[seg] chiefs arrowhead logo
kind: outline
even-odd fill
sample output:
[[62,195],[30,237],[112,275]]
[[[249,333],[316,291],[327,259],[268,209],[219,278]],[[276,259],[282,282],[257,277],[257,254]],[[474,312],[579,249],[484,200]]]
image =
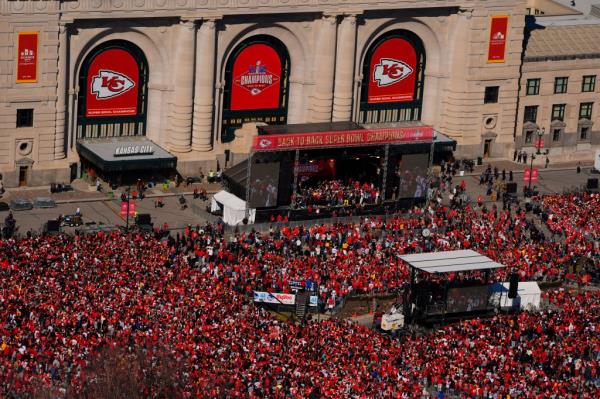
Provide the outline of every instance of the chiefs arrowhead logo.
[[413,69],[408,65],[401,61],[389,58],[381,58],[379,64],[375,65],[373,78],[379,87],[387,86],[398,82],[404,79],[412,73],[413,73]]
[[266,139],[261,139],[259,142],[259,146],[262,148],[266,148],[270,146],[273,143],[270,140]]
[[99,100],[112,98],[120,95],[126,92],[135,86],[135,82],[127,76],[121,73],[108,70],[99,70],[97,75],[93,76],[92,80],[91,91]]

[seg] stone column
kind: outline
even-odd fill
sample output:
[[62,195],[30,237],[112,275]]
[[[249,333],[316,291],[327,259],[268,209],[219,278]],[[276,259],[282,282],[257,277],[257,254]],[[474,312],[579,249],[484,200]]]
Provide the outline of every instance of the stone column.
[[65,158],[65,152],[64,148],[66,131],[65,127],[66,105],[66,81],[68,74],[68,28],[64,22],[59,22],[58,49],[58,59],[57,80],[56,95],[55,118],[54,154],[56,160]]
[[336,29],[337,22],[336,15],[323,15],[316,40],[314,80],[315,84],[313,91],[312,107],[312,114],[309,119],[313,122],[331,122],[335,57]]
[[197,36],[196,69],[193,120],[192,147],[193,151],[210,151],[212,148],[212,129],[213,113],[214,91],[216,29],[215,28],[215,20],[205,20],[199,28]]
[[332,121],[349,121],[351,118],[353,94],[354,66],[356,42],[356,15],[346,15],[338,27],[338,34],[336,60],[335,80],[334,91],[333,112]]
[[192,115],[193,103],[194,59],[194,54],[195,26],[193,21],[189,20],[182,20],[178,27],[177,46],[174,63],[175,86],[171,103],[170,134],[170,138],[169,149],[175,152],[191,152]]

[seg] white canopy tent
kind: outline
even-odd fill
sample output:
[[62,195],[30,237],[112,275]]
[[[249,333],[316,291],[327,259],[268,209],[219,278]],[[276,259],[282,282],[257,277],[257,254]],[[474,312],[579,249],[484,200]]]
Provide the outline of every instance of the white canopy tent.
[[523,309],[539,309],[541,298],[541,291],[538,284],[534,280],[529,282],[519,282],[517,293],[517,297],[513,299],[508,298],[508,294],[510,283],[508,282],[499,282],[491,285],[491,289],[492,293],[491,302],[495,304],[500,303],[501,308],[510,308],[517,307]]
[[[211,202],[211,212],[214,212],[220,209],[223,211],[223,221],[227,224],[233,226],[243,223],[243,220],[246,216],[246,201],[245,201],[226,191],[222,190],[213,195]],[[254,223],[255,209],[248,209],[248,223]]]
[[496,262],[491,259],[472,250],[456,250],[454,251],[447,251],[402,255],[400,258],[414,268],[427,273],[442,273],[459,272],[477,270],[485,270],[506,267]]

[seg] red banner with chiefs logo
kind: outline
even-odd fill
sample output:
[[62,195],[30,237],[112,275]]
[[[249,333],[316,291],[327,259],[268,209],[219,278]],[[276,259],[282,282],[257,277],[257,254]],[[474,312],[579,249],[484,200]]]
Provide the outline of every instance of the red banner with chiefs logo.
[[235,60],[233,68],[233,78],[231,94],[230,110],[243,110],[270,109],[279,108],[280,98],[280,91],[282,67],[279,55],[275,49],[266,44],[257,43],[250,45],[240,52]]
[[17,60],[16,83],[32,83],[37,82],[38,41],[38,32],[18,32]]
[[378,103],[401,102],[413,101],[415,98],[415,87],[417,72],[417,54],[412,44],[406,40],[399,38],[390,38],[379,45],[372,55],[370,67],[370,77],[368,91],[368,103]]
[[321,132],[297,134],[280,134],[256,136],[253,141],[253,149],[257,151],[280,150],[307,148],[315,148],[336,147],[370,145],[425,141],[431,141],[433,137],[433,128],[430,126],[420,126],[416,127],[354,130],[328,132]]
[[492,16],[491,21],[488,54],[488,63],[501,63],[505,61],[505,54],[508,25],[508,16]]
[[137,114],[138,100],[139,68],[134,56],[124,49],[112,48],[101,52],[94,58],[89,67],[87,76],[86,117],[131,116]]

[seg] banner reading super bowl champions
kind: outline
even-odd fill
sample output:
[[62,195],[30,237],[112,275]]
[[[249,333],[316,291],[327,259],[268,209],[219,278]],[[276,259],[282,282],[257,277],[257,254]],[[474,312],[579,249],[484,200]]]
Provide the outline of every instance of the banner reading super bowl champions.
[[235,60],[233,68],[233,80],[232,85],[230,110],[243,110],[272,109],[279,108],[280,98],[280,91],[282,67],[280,57],[276,50],[267,44],[258,43],[250,45],[240,52]]
[[33,83],[37,82],[38,41],[38,32],[18,32],[17,59],[16,82],[19,83]]
[[87,106],[86,117],[132,116],[137,114],[138,102],[139,69],[138,64],[134,57],[127,50],[116,48],[110,48],[98,54],[91,63],[88,72],[86,102]]
[[372,55],[370,69],[370,77],[368,91],[368,103],[408,102],[415,100],[415,87],[417,71],[417,55],[416,51],[411,43],[401,38],[390,38],[379,45]]
[[505,60],[505,53],[507,40],[508,22],[508,16],[493,16],[491,19],[490,28],[490,32],[488,52],[488,63],[503,63]]

